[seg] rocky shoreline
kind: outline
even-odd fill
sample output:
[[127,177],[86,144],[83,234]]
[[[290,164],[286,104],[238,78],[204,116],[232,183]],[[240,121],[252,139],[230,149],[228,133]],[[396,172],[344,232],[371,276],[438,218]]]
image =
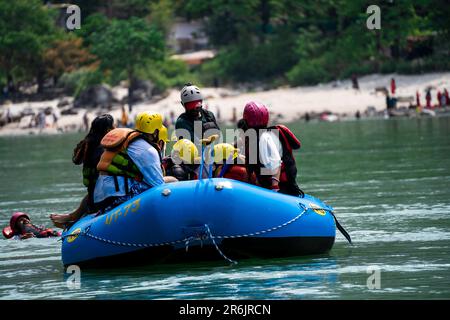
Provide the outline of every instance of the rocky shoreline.
[[[239,118],[246,102],[253,100],[266,104],[270,111],[272,122],[290,122],[304,118],[332,121],[352,119],[358,117],[381,117],[386,114],[386,97],[382,90],[387,89],[391,78],[395,78],[397,85],[396,96],[399,102],[393,116],[415,116],[415,96],[417,91],[421,93],[422,105],[425,105],[425,88],[433,88],[432,104],[437,104],[435,93],[437,89],[450,89],[450,73],[446,73],[433,73],[421,75],[369,75],[359,79],[359,90],[353,89],[351,81],[347,80],[307,87],[285,88],[246,91],[223,88],[201,88],[204,95],[206,108],[214,112],[220,122],[231,124]],[[98,94],[84,97],[86,101],[79,106],[73,97],[64,96],[57,99],[36,102],[8,103],[0,105],[0,136],[38,134],[55,134],[67,132],[87,131],[86,127],[95,116],[104,113],[111,113],[117,121],[122,121],[124,109],[129,123],[138,112],[146,110],[158,111],[163,114],[169,125],[173,123],[177,116],[184,111],[180,103],[179,91],[173,88],[164,95],[154,96],[150,99],[143,97],[141,102],[134,104],[131,114],[127,112],[127,105],[122,102],[128,88],[121,86],[111,88],[110,98],[101,88]],[[433,111],[437,115],[450,113],[446,108]],[[109,100],[103,103],[102,97]],[[432,111],[425,114],[433,116]]]

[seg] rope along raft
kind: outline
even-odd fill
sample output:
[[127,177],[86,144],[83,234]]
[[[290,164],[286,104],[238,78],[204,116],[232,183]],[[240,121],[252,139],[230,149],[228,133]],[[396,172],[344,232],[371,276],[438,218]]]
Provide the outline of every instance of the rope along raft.
[[298,220],[310,209],[332,212],[331,210],[323,208],[309,208],[302,204],[298,204],[304,209],[299,214],[290,220],[282,224],[263,230],[245,234],[235,235],[224,235],[214,236],[207,224],[204,225],[205,229],[205,233],[202,235],[192,236],[179,240],[157,243],[133,243],[117,241],[99,237],[93,234],[89,233],[90,227],[86,228],[86,230],[76,234],[65,235],[60,238],[63,240],[68,237],[79,236],[85,236],[93,239],[99,241],[115,245],[131,247],[138,247],[142,248],[164,246],[185,243],[187,251],[190,242],[197,240],[202,241],[210,238],[218,252],[228,261],[235,264],[238,263],[226,257],[219,248],[214,239],[224,239],[248,237],[263,234],[277,230],[286,226]]

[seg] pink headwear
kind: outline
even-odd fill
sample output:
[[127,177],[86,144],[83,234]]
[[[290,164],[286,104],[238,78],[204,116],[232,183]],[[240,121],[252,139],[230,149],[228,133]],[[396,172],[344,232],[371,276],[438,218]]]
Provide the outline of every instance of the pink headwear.
[[250,128],[266,127],[268,123],[269,119],[269,113],[267,108],[263,104],[252,101],[246,104],[244,109],[243,116],[244,119],[247,123]]

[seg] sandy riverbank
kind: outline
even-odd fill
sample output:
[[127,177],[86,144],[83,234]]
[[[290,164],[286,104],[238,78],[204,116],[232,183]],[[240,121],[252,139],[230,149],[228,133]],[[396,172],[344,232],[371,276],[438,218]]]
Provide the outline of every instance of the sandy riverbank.
[[[329,111],[334,113],[352,115],[358,110],[362,113],[369,107],[373,107],[377,110],[384,110],[386,106],[384,94],[375,91],[376,88],[385,87],[389,89],[391,77],[395,77],[397,88],[396,97],[415,97],[416,91],[420,91],[422,103],[424,105],[425,89],[431,87],[442,90],[446,87],[450,92],[450,72],[419,75],[369,75],[359,79],[359,91],[352,89],[351,81],[347,80],[307,87],[281,88],[266,91],[252,92],[242,92],[221,88],[201,88],[209,110],[213,111],[221,121],[231,121],[235,108],[238,119],[241,115],[245,103],[251,100],[262,102],[268,106],[273,116],[281,116],[282,121],[288,122],[297,119],[306,113]],[[53,126],[53,116],[47,116],[47,125],[44,129],[28,128],[32,116],[25,117],[18,123],[10,123],[0,128],[0,135],[41,134],[52,134],[60,132],[83,130],[83,118],[86,113],[90,122],[100,110],[77,109],[79,113],[72,115],[58,115],[57,126]],[[171,90],[167,97],[155,103],[140,103],[134,106],[134,113],[146,110],[160,111],[167,119],[171,111],[177,116],[184,111],[179,101],[179,90]],[[28,108],[36,113],[40,109],[50,107],[57,109],[58,100],[48,100],[50,101],[18,103],[8,106],[12,113],[19,113]],[[119,105],[110,112],[118,120],[121,116],[121,110]],[[114,88],[115,95],[124,95],[124,88]],[[432,90],[433,104],[437,103],[436,90]]]

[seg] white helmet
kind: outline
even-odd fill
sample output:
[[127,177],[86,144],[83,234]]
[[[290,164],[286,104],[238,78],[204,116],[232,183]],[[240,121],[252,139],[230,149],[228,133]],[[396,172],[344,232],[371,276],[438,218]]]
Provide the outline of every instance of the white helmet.
[[183,105],[188,102],[200,100],[203,100],[203,97],[201,93],[199,88],[197,86],[190,84],[192,83],[187,83],[183,88],[180,95],[181,97],[181,101]]

